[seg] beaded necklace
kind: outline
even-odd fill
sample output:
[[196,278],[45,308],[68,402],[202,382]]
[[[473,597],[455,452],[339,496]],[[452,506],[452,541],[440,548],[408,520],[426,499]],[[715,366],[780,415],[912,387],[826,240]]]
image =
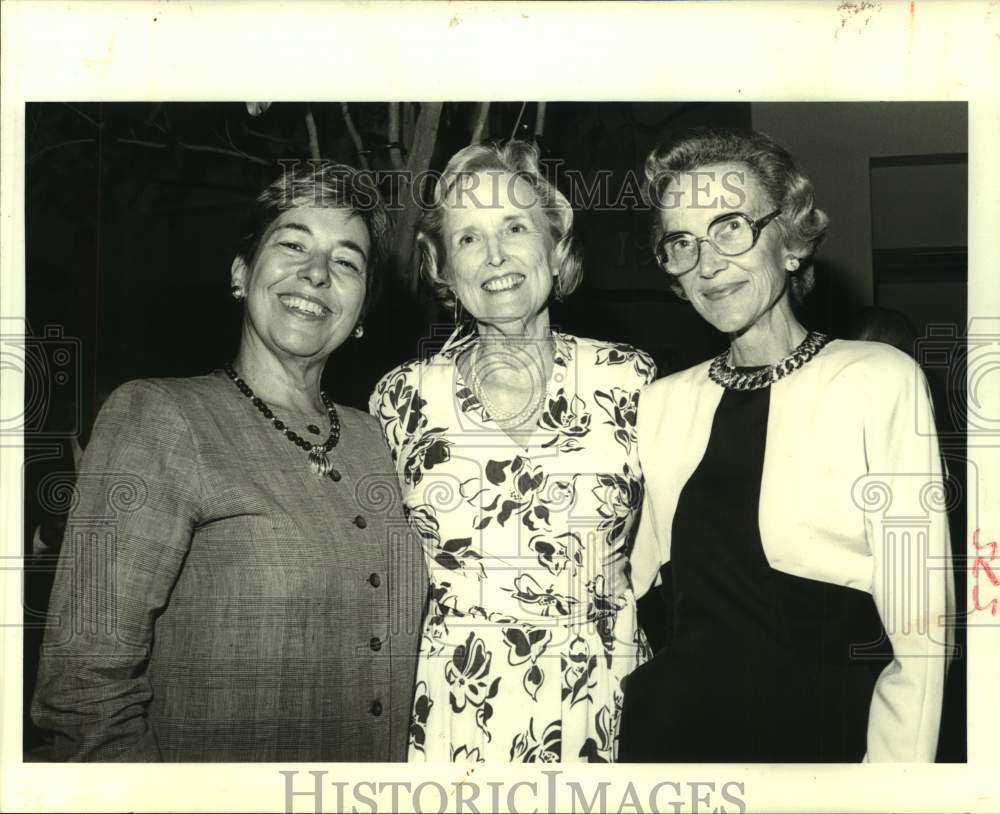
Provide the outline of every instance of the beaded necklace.
[[277,418],[265,402],[259,398],[245,381],[239,377],[231,364],[226,364],[223,369],[243,395],[248,398],[262,415],[271,421],[272,425],[292,443],[308,452],[308,458],[314,474],[324,478],[334,470],[327,454],[339,443],[340,431],[340,420],[334,405],[321,390],[320,397],[330,419],[330,432],[325,442],[321,444],[314,444],[303,438],[287,427],[284,422]]
[[480,377],[477,368],[477,364],[479,357],[480,347],[478,343],[472,350],[469,361],[469,382],[474,393],[486,410],[490,417],[496,422],[504,422],[522,416],[532,416],[537,409],[545,394],[544,388],[539,388],[538,393],[530,403],[518,410],[512,411],[504,410],[496,405],[488,395],[485,386]]
[[787,356],[776,364],[750,372],[741,372],[729,364],[729,350],[725,351],[713,360],[709,369],[709,377],[716,383],[730,390],[746,391],[761,389],[769,386],[802,366],[816,355],[829,341],[827,336],[819,332],[811,331],[798,346]]

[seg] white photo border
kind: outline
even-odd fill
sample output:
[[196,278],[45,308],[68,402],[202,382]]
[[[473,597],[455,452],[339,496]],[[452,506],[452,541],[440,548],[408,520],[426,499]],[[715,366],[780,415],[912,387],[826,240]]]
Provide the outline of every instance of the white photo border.
[[[882,101],[968,101],[969,105],[969,318],[1000,320],[1000,240],[996,239],[1000,158],[1000,3],[911,0],[599,3],[191,2],[7,2],[2,5],[2,174],[0,178],[0,316],[24,317],[24,103],[31,101],[457,100]],[[569,780],[595,792],[602,781],[610,810],[648,811],[649,790],[659,783],[676,783],[660,791],[661,810],[741,810],[717,795],[727,782],[743,784],[737,795],[749,811],[988,811],[1000,809],[995,749],[1000,749],[1000,704],[996,703],[1000,625],[997,621],[968,630],[968,763],[963,765],[755,766],[704,765],[535,767],[369,764],[76,765],[24,764],[21,757],[21,635],[16,626],[0,627],[2,708],[0,809],[21,811],[285,811],[287,771],[296,771],[294,790],[309,790],[316,770],[324,785],[323,811],[337,810],[337,783],[461,783],[481,789],[474,807],[491,811],[491,783],[500,783],[499,810],[570,810]],[[8,439],[0,444],[3,511],[0,589],[4,625],[20,618],[21,494],[21,450]],[[989,539],[1000,537],[1000,449],[970,445],[968,455],[980,477],[980,523]],[[22,404],[24,381],[5,374],[0,395],[4,416]],[[294,797],[294,811],[313,811],[316,800],[307,794]],[[346,809],[369,810],[363,800],[346,796]],[[429,790],[421,805],[438,811],[439,798]],[[405,793],[398,798],[404,811],[415,801]],[[704,802],[708,783],[714,784],[713,803]],[[989,415],[1000,415],[1000,403],[989,403]]]

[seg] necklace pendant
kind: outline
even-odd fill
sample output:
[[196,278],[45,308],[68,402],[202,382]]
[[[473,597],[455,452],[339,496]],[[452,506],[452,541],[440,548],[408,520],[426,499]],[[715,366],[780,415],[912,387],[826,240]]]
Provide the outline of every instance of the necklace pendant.
[[[309,448],[308,459],[313,472],[322,478],[335,470],[326,453],[339,443],[340,431],[340,423],[334,403],[330,401],[324,392],[320,390],[320,398],[327,411],[330,422],[330,434],[324,444],[314,444]],[[301,446],[302,439],[273,414],[270,409],[237,374],[231,364],[225,364],[224,371],[244,396],[250,400],[262,415],[266,417],[278,431],[294,444]],[[311,424],[306,427],[312,434],[321,434],[318,426]]]
[[332,469],[332,465],[325,449],[319,446],[314,446],[309,453],[308,458],[314,474],[320,477],[326,477]]

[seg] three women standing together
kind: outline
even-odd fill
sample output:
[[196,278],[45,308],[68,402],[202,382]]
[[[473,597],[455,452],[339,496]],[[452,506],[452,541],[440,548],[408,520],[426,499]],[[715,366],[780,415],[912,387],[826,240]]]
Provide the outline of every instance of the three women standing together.
[[[351,169],[329,165],[316,172],[340,179],[329,196],[284,198],[233,266],[233,287],[246,295],[243,341],[233,366],[203,378],[130,383],[108,401],[82,465],[77,513],[109,515],[110,479],[131,473],[146,485],[141,505],[115,515],[113,590],[96,603],[86,577],[59,576],[34,712],[40,725],[55,732],[56,756],[69,759],[278,760],[398,760],[407,741],[411,761],[732,760],[934,760],[943,686],[950,577],[925,559],[949,556],[945,517],[932,517],[916,557],[903,557],[852,497],[859,478],[881,476],[905,505],[910,475],[941,484],[936,439],[914,433],[911,411],[927,404],[926,386],[913,360],[880,344],[830,340],[799,325],[792,306],[810,287],[810,259],[827,226],[806,179],[781,147],[762,135],[701,132],[654,152],[647,163],[657,260],[672,287],[732,343],[718,359],[657,381],[651,358],[629,346],[574,337],[551,328],[547,305],[572,293],[581,276],[568,201],[542,175],[532,146],[464,148],[449,161],[417,236],[423,273],[455,315],[456,330],[441,351],[384,375],[370,401],[389,453],[372,420],[330,402],[318,389],[325,359],[357,329],[373,289],[385,216],[351,203]],[[674,610],[670,643],[652,659],[634,605],[668,563]],[[358,507],[365,479],[395,470],[404,520]],[[887,637],[894,651],[885,669],[872,669],[856,648]],[[77,535],[62,556],[100,557],[103,550]],[[90,632],[60,637],[74,623]]]

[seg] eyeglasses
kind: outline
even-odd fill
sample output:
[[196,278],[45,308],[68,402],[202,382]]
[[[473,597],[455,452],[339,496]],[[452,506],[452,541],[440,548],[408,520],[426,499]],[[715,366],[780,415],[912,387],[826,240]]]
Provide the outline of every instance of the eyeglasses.
[[780,209],[756,220],[751,220],[746,214],[739,212],[727,213],[716,218],[709,224],[706,237],[699,238],[688,232],[673,232],[665,234],[657,244],[655,253],[658,264],[667,273],[673,276],[680,276],[692,270],[699,262],[702,242],[709,242],[718,254],[728,257],[739,256],[751,250],[756,244],[763,229],[781,213]]

